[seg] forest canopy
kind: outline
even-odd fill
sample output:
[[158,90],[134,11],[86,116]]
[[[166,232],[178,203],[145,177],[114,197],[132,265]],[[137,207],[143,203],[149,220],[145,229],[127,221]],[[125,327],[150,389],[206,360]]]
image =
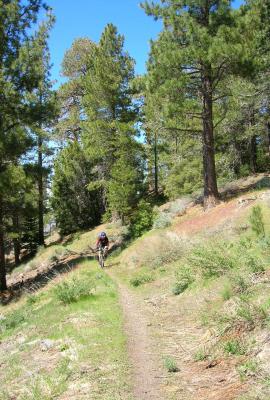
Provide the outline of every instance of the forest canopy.
[[108,22],[97,42],[87,37],[76,38],[65,54],[62,63],[63,84],[55,90],[51,74],[51,60],[48,41],[54,22],[53,10],[41,0],[0,0],[0,265],[0,290],[6,290],[7,254],[14,253],[14,265],[19,265],[24,255],[34,254],[38,247],[44,245],[45,224],[55,222],[62,235],[93,227],[103,221],[118,220],[130,227],[130,234],[138,235],[152,224],[152,207],[160,201],[194,193],[202,194],[205,208],[215,206],[220,200],[218,188],[228,181],[255,173],[269,171],[270,139],[270,86],[269,82],[270,66],[270,1],[248,0],[238,9],[233,8],[230,0],[167,0],[141,3],[146,15],[162,22],[162,30],[156,39],[152,41],[145,75],[135,75],[135,61],[125,48],[125,38],[115,25]]

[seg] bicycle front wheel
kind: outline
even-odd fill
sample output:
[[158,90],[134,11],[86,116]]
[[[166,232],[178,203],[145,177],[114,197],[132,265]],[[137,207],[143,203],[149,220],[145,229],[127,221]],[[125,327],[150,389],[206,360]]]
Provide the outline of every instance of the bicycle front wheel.
[[104,257],[103,252],[101,249],[99,252],[99,263],[102,269],[104,266]]

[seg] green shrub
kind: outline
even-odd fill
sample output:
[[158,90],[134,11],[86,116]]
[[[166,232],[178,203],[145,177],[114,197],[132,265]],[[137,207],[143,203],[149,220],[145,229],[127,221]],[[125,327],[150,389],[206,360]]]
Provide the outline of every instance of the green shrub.
[[262,210],[260,206],[259,205],[252,207],[252,211],[250,217],[250,221],[252,230],[254,231],[257,236],[261,238],[265,237],[265,229],[263,219]]
[[192,199],[188,197],[184,197],[177,199],[170,203],[169,210],[168,209],[169,213],[173,216],[176,216],[180,214],[184,213],[188,205],[190,205],[192,201]]
[[174,295],[178,295],[185,291],[194,281],[194,278],[191,271],[188,267],[183,267],[185,268],[181,268],[176,274],[176,281],[173,287],[172,291]]
[[237,368],[240,378],[242,381],[246,379],[250,376],[255,376],[258,370],[258,363],[254,360],[249,360],[244,363],[238,366]]
[[155,229],[160,229],[165,228],[171,225],[172,221],[172,215],[170,214],[158,211],[155,216],[154,218],[153,227]]
[[224,301],[226,301],[230,299],[233,295],[233,290],[231,285],[230,284],[226,284],[222,290],[221,293],[221,295]]
[[146,274],[142,274],[135,277],[130,280],[130,284],[135,287],[137,287],[145,283],[148,283],[153,281],[154,279],[153,275],[145,273]]
[[260,273],[265,271],[264,263],[263,263],[262,259],[261,259],[257,256],[252,256],[254,255],[247,254],[246,259],[247,266],[248,266],[250,270],[254,273]]
[[202,361],[206,360],[209,356],[208,352],[204,349],[199,349],[194,355],[194,360],[197,361]]
[[235,268],[238,264],[238,259],[232,255],[231,249],[221,244],[217,244],[206,246],[202,246],[195,248],[191,254],[188,258],[188,261],[192,268],[199,270],[204,278],[210,278],[216,276],[220,276],[224,274],[229,270]]
[[153,210],[151,204],[145,201],[146,200],[141,200],[138,204],[137,209],[133,216],[131,220],[131,235],[135,238],[140,236],[151,228],[153,223]]
[[246,351],[245,348],[242,343],[241,343],[237,340],[230,340],[225,343],[223,348],[226,353],[234,355],[244,355]]
[[236,319],[242,320],[243,322],[247,323],[250,329],[252,329],[256,326],[258,325],[263,326],[268,318],[268,314],[267,309],[261,306],[258,306],[254,304],[247,301],[243,301],[241,305],[238,308],[236,314]]
[[76,302],[81,298],[87,296],[93,295],[93,292],[96,286],[93,280],[88,279],[86,280],[76,278],[78,277],[73,277],[71,280],[65,281],[57,285],[54,290],[56,296],[62,303],[67,304],[74,302]]
[[172,357],[169,356],[164,359],[164,365],[168,372],[176,372],[180,370],[178,368],[176,362]]
[[39,301],[40,297],[40,295],[33,294],[29,294],[27,298],[27,305],[31,305],[34,304]]

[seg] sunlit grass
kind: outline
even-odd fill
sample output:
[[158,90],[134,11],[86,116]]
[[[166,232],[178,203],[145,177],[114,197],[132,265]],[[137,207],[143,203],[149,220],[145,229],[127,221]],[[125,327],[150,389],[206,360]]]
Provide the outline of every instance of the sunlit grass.
[[[50,399],[59,396],[63,393],[71,399],[76,394],[84,384],[88,399],[130,399],[129,376],[129,366],[126,353],[126,340],[122,327],[122,315],[119,307],[117,291],[112,281],[98,266],[96,262],[84,262],[79,269],[53,282],[32,302],[27,296],[9,310],[5,309],[1,323],[1,353],[2,373],[0,377],[2,392],[20,399]],[[86,295],[69,304],[63,304],[56,295],[55,288],[63,280],[69,282],[74,277],[87,280],[95,281],[96,289],[93,294]],[[4,351],[5,343],[15,352],[13,356]],[[16,345],[16,340],[22,341]]]

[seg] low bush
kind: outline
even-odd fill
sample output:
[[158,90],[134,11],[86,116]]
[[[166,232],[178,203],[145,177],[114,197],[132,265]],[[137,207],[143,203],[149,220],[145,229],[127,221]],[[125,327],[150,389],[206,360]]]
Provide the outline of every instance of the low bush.
[[192,269],[199,271],[204,278],[208,278],[220,276],[224,274],[228,271],[238,266],[238,259],[232,253],[229,247],[222,244],[217,243],[206,246],[202,246],[196,247],[188,258],[188,262]]
[[230,284],[226,284],[223,288],[221,292],[221,295],[224,301],[226,301],[230,299],[234,294],[232,286]]
[[197,361],[202,361],[206,360],[209,356],[209,353],[205,350],[207,349],[199,349],[194,355],[194,360]]
[[238,366],[237,369],[238,372],[241,380],[243,381],[249,377],[257,374],[259,368],[258,363],[254,360],[249,360],[244,363]]
[[247,301],[242,301],[242,303],[239,307],[236,312],[236,319],[237,319],[244,322],[248,325],[249,329],[252,329],[256,327],[254,326],[260,325],[261,327],[265,325],[266,320],[269,318],[267,310],[263,307],[252,303]]
[[168,211],[172,216],[176,216],[180,214],[183,214],[188,206],[192,203],[192,199],[188,197],[184,197],[177,199],[170,204]]
[[163,213],[165,212],[156,211],[156,213],[154,217],[153,226],[154,229],[160,229],[165,228],[170,226],[172,222],[172,218],[173,218],[171,214]]
[[191,271],[188,267],[182,267],[176,274],[176,281],[173,287],[172,291],[174,295],[178,295],[185,291],[194,281],[195,279]]
[[246,264],[251,271],[251,272],[256,273],[260,273],[265,271],[265,268],[263,260],[257,256],[248,253],[248,254],[245,255],[246,263]]
[[27,305],[31,306],[32,305],[36,303],[40,300],[41,295],[39,294],[29,294],[27,298]]
[[265,237],[265,229],[263,220],[262,209],[259,205],[252,207],[252,211],[250,217],[250,221],[252,230],[254,231],[257,236],[261,238]]
[[65,304],[69,304],[73,302],[77,302],[81,298],[87,296],[93,295],[93,291],[95,290],[96,286],[94,281],[90,279],[85,280],[77,278],[78,277],[74,277],[70,280],[64,281],[57,285],[54,290],[56,296],[58,300]]
[[170,263],[178,260],[184,256],[185,252],[187,247],[185,241],[180,238],[176,234],[168,232],[166,236],[162,240],[159,244],[158,251],[155,248],[155,252],[149,257],[145,261],[146,264],[153,268],[157,268]]
[[165,357],[164,361],[164,365],[167,371],[170,372],[175,372],[179,371],[178,366],[177,368],[177,364],[176,362],[172,357],[168,356],[169,357]]
[[239,329],[239,328],[251,331],[256,327],[264,327],[269,318],[268,311],[268,306],[257,305],[242,296],[241,299],[236,299],[233,308],[230,308],[230,310],[221,312],[215,315],[212,322],[219,326],[220,334],[221,336],[225,332],[234,331]]
[[223,347],[225,353],[227,353],[233,355],[243,355],[246,353],[246,349],[244,345],[240,341],[236,340],[230,340],[226,342]]
[[143,284],[148,283],[154,281],[154,276],[151,274],[144,273],[146,274],[142,274],[135,277],[130,280],[130,284],[135,287],[137,287]]

